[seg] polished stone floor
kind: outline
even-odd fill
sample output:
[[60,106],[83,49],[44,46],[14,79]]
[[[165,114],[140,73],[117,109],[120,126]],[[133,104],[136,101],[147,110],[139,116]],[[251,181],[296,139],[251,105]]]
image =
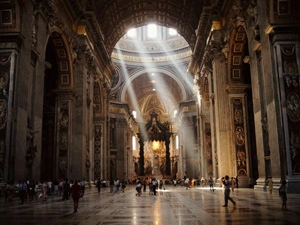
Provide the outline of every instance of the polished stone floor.
[[159,191],[156,196],[151,195],[147,192],[143,193],[140,197],[136,197],[136,192],[134,186],[127,186],[125,192],[113,193],[109,193],[109,189],[101,189],[100,195],[95,188],[87,188],[85,196],[80,199],[78,213],[73,213],[72,199],[63,202],[60,197],[55,196],[49,197],[48,201],[44,204],[41,199],[21,205],[18,199],[14,201],[12,207],[5,203],[3,196],[0,200],[0,225],[96,225],[115,225],[119,224],[126,225],[132,224],[141,225],[212,225],[216,224],[221,225],[283,225],[285,224],[292,225],[300,224],[300,194],[288,194],[287,210],[281,210],[281,200],[276,191],[271,196],[269,193],[251,189],[238,189],[230,195],[237,203],[236,208],[230,202],[227,208],[223,208],[223,190],[218,188],[213,192],[204,187],[202,188],[198,187],[187,190],[183,187],[166,186],[166,190]]

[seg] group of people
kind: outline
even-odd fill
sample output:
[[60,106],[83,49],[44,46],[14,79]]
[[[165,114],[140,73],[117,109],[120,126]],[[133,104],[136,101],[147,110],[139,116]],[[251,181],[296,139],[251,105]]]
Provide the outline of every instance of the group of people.
[[[62,196],[62,200],[68,200],[71,196],[73,200],[74,212],[76,214],[78,207],[79,199],[84,195],[86,183],[84,179],[79,182],[76,178],[74,181],[66,179],[64,179],[59,182],[52,182],[46,179],[42,184],[31,180],[24,180],[20,181],[15,185],[13,182],[9,182],[4,189],[5,197],[5,201],[12,205],[13,198],[19,196],[22,205],[26,200],[37,200],[38,198],[42,198],[43,202],[47,201],[48,194],[54,193],[56,195]],[[148,185],[149,187],[149,194],[156,195],[158,189],[165,189],[165,181],[162,179],[146,178],[141,181],[137,178],[136,183],[136,196],[141,196],[143,190],[145,193]],[[234,192],[234,188],[238,188],[238,181],[237,177],[230,177],[227,175],[221,178],[221,183],[224,190],[224,203],[223,207],[227,207],[230,200],[235,207],[236,203],[230,196],[230,191]],[[111,189],[110,192],[116,193],[120,190],[124,192],[126,185],[124,180],[120,181],[118,179],[103,182],[103,180],[98,179],[95,183],[99,193],[102,186],[103,187],[107,187],[108,182]],[[279,195],[282,200],[282,209],[286,209],[287,195],[287,184],[286,180],[282,180],[279,189]],[[186,187],[186,189],[196,185],[196,180],[187,178],[182,179],[182,185]],[[210,191],[214,191],[215,180],[210,176],[202,185],[209,184]],[[269,193],[272,194],[273,190],[273,181],[270,175],[266,180],[266,186],[268,186]],[[170,184],[176,185],[179,180],[173,179]]]
[[41,198],[43,202],[46,202],[49,194],[52,195],[57,195],[62,196],[62,200],[68,200],[71,195],[74,203],[74,212],[77,212],[79,198],[83,196],[84,194],[86,182],[84,179],[79,182],[77,179],[69,181],[68,179],[64,179],[59,182],[57,181],[44,180],[42,183],[36,182],[32,180],[26,179],[28,180],[20,180],[16,185],[13,181],[9,181],[3,190],[5,197],[5,202],[8,202],[11,206],[15,197],[19,197],[21,204],[23,204],[28,200],[32,201]]
[[124,180],[124,179],[120,181],[117,177],[116,179],[107,180],[103,179],[104,180],[98,179],[94,182],[99,194],[101,192],[101,188],[106,188],[108,185],[109,183],[110,193],[118,193],[119,191],[123,192],[125,191],[126,183]]
[[[284,178],[281,182],[281,184],[279,188],[279,196],[281,197],[282,201],[282,209],[287,209],[286,205],[287,199],[287,183],[285,179]],[[269,194],[272,194],[273,192],[273,180],[271,176],[270,176],[266,179],[265,183],[268,188]]]
[[157,194],[157,189],[165,189],[165,182],[163,179],[149,178],[144,178],[143,181],[140,181],[138,178],[136,181],[136,192],[137,190],[136,196],[141,196],[142,191],[142,189],[144,193],[145,192],[147,191],[147,186],[149,186],[149,194],[152,195],[152,194],[155,195]]

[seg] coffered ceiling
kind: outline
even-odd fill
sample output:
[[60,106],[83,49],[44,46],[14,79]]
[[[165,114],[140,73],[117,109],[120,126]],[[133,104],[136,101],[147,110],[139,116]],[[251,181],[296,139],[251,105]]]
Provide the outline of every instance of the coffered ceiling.
[[[135,28],[145,26],[151,23],[154,23],[160,26],[176,29],[186,43],[184,51],[177,48],[173,53],[176,58],[184,61],[184,67],[176,65],[181,63],[173,59],[166,61],[165,58],[170,58],[169,54],[164,56],[158,55],[150,55],[152,70],[158,63],[160,68],[166,67],[174,67],[170,70],[176,71],[173,77],[172,73],[159,75],[163,78],[164,87],[160,87],[160,92],[153,90],[153,84],[147,75],[150,71],[146,70],[139,73],[141,74],[128,82],[127,83],[123,68],[123,74],[119,73],[118,84],[114,89],[123,93],[115,93],[115,96],[120,96],[116,100],[128,102],[132,110],[136,101],[143,113],[147,113],[152,107],[160,108],[164,114],[171,114],[170,109],[175,109],[175,105],[186,99],[187,94],[192,92],[192,88],[184,79],[177,76],[187,76],[186,71],[189,59],[196,45],[204,49],[205,43],[205,33],[209,32],[209,14],[213,7],[224,1],[218,0],[80,0],[70,0],[68,4],[70,4],[73,10],[73,16],[78,18],[78,21],[88,21],[89,26],[93,31],[93,36],[97,47],[101,53],[100,55],[107,57],[107,63],[114,57],[118,56],[114,50],[117,44],[130,28]],[[120,64],[124,64],[124,57],[115,60]],[[131,92],[135,93],[135,101],[130,95]],[[130,44],[122,44],[127,48]],[[134,55],[138,52],[135,48]],[[125,57],[130,58],[130,53]],[[137,66],[144,66],[137,63]],[[161,62],[156,62],[158,58]],[[127,76],[131,76],[130,72]],[[173,42],[174,44],[180,42]]]
[[196,35],[195,31],[197,28],[203,6],[207,6],[210,5],[210,1],[206,0],[91,0],[87,8],[94,11],[101,30],[105,39],[104,41],[109,53],[111,53],[115,45],[118,41],[127,31],[130,28],[143,26],[154,22],[158,25],[175,28],[184,38],[189,44],[193,48],[196,39]]

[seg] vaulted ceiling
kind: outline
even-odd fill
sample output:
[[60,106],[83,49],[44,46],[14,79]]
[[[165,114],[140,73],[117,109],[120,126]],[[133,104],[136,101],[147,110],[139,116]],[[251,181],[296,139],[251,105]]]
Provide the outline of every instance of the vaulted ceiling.
[[210,1],[204,0],[150,0],[92,0],[88,6],[89,9],[94,11],[101,30],[103,33],[104,37],[108,37],[104,41],[108,48],[108,52],[111,52],[113,48],[118,41],[126,32],[128,28],[144,26],[150,23],[154,22],[158,25],[175,28],[185,39],[189,43],[192,48],[196,39],[195,29],[197,29],[199,20],[203,6],[210,5]]
[[[73,13],[73,17],[77,17],[79,21],[89,21],[88,26],[93,30],[95,39],[98,44],[97,46],[100,50],[102,56],[105,54],[109,61],[117,43],[126,33],[131,28],[137,28],[152,23],[162,26],[176,29],[179,34],[184,38],[190,48],[191,53],[196,45],[204,48],[206,39],[204,33],[209,31],[209,17],[212,7],[220,4],[221,0],[80,0],[70,0],[68,4],[72,5]],[[162,98],[162,93],[154,94],[152,88],[153,84],[149,80],[146,75],[150,72],[146,70],[140,73],[140,77],[133,79],[131,88],[133,88],[140,106],[144,113],[148,111],[151,104],[155,105],[156,100]],[[174,100],[178,102],[184,100],[183,97],[188,91],[184,92],[181,87],[186,85],[183,81],[171,76],[164,76],[169,97],[171,102]],[[164,101],[162,99],[158,105],[163,106],[166,114],[167,109],[173,108]],[[132,105],[132,100],[129,100],[129,92],[125,92],[125,100]],[[183,76],[187,73],[177,72]],[[167,67],[171,64],[166,62]],[[163,66],[161,62],[159,67]]]

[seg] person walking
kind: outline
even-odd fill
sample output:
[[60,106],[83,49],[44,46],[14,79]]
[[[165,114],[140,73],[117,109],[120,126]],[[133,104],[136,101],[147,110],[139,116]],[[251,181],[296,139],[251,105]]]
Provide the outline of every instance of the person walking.
[[144,178],[143,181],[143,192],[146,192],[146,187],[148,182],[148,178]]
[[153,194],[156,195],[157,187],[158,182],[157,181],[154,177],[152,180]]
[[236,203],[230,196],[230,185],[231,185],[229,180],[229,176],[227,175],[226,174],[225,178],[222,178],[222,182],[224,187],[224,195],[225,205],[224,203],[223,207],[227,207],[228,205],[228,200],[230,200],[234,205],[235,207]]
[[287,209],[286,205],[287,199],[287,187],[286,183],[287,184],[286,180],[282,180],[281,185],[279,189],[279,196],[281,197],[282,201],[282,209],[288,210]]
[[80,183],[82,190],[82,196],[84,196],[85,190],[85,188],[86,182],[84,178]]
[[7,201],[11,206],[12,204],[15,192],[15,190],[14,185],[12,181],[9,181],[7,186],[6,187],[4,191],[5,192],[5,196],[7,200]]
[[82,195],[82,186],[79,184],[77,179],[75,179],[74,183],[71,188],[71,192],[73,201],[74,213],[77,213],[77,211],[79,200]]
[[47,181],[44,181],[43,185],[42,183],[42,194],[43,202],[47,201],[48,190],[49,188]]
[[214,193],[214,182],[212,177],[209,177],[208,182],[210,187],[210,191],[213,191]]
[[62,200],[67,200],[69,199],[70,189],[70,183],[69,183],[67,178],[66,178],[63,184],[63,196]]

